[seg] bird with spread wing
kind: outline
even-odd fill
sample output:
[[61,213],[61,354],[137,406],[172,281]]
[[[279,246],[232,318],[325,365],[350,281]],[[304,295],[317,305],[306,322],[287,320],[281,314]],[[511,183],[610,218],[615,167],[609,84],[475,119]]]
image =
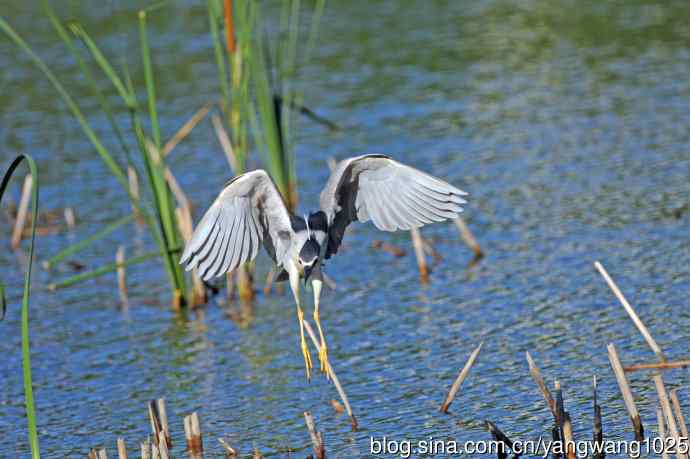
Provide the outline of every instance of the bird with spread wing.
[[275,184],[264,170],[255,170],[236,177],[227,184],[200,221],[186,247],[180,262],[186,264],[186,270],[196,269],[202,279],[209,280],[233,270],[257,257],[261,243],[280,270],[278,280],[288,280],[296,303],[302,350],[308,380],[312,366],[311,355],[305,339],[303,311],[301,305],[299,279],[311,280],[314,298],[313,316],[317,326],[321,343],[319,355],[320,369],[328,375],[327,347],[320,321],[319,304],[323,280],[320,263],[336,254],[349,224],[356,221],[363,222],[371,220],[378,229],[386,231],[407,230],[457,217],[466,201],[462,197],[467,193],[439,179],[383,155],[364,155],[346,159],[338,163],[320,195],[320,210],[302,218],[292,215],[287,209]]

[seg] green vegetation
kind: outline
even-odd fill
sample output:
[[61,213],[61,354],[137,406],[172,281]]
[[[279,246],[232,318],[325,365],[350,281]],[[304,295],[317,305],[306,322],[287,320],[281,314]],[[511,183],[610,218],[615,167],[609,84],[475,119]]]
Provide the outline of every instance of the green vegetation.
[[[29,155],[20,155],[15,158],[4,175],[0,187],[0,202],[14,172],[23,160],[27,162],[33,179],[31,198],[32,214],[31,235],[27,269],[24,278],[21,315],[22,362],[26,413],[28,426],[28,437],[32,455],[32,459],[39,459],[40,455],[32,383],[29,334],[29,299],[36,230],[36,224],[38,220],[39,179],[35,163]],[[0,279],[0,321],[4,318],[6,310],[6,299],[4,293],[4,287]]]

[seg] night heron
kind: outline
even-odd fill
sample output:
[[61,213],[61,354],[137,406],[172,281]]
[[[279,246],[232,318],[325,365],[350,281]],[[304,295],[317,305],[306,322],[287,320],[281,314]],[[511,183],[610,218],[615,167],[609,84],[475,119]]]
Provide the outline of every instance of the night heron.
[[255,258],[262,243],[280,271],[277,281],[288,279],[296,303],[301,339],[301,346],[308,379],[312,365],[311,356],[305,340],[299,285],[300,277],[306,282],[311,278],[314,297],[314,316],[321,342],[319,357],[321,370],[328,375],[327,348],[319,316],[319,305],[322,283],[321,262],[337,253],[347,226],[354,221],[364,222],[371,220],[378,229],[386,231],[407,230],[457,217],[466,201],[462,197],[467,193],[439,179],[383,155],[364,155],[344,160],[337,164],[320,196],[320,210],[300,218],[289,213],[272,179],[264,170],[255,170],[236,177],[227,184],[200,221],[185,249],[180,262],[187,263],[187,271],[196,268],[201,279],[208,280],[233,270]]

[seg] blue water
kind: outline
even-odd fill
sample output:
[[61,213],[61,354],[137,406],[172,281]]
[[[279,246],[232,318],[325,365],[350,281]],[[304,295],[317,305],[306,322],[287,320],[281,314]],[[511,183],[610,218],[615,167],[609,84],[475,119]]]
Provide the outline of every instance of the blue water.
[[[687,358],[690,285],[690,34],[687,2],[503,1],[470,2],[328,2],[315,55],[302,74],[305,103],[342,127],[335,133],[302,119],[297,151],[301,211],[313,209],[328,175],[327,158],[381,152],[442,177],[471,194],[464,216],[487,254],[476,266],[452,224],[439,224],[422,230],[443,256],[427,286],[420,285],[408,233],[380,233],[369,223],[346,235],[344,250],[325,267],[338,289],[324,291],[321,312],[334,366],[362,428],[351,433],[347,417],[336,415],[330,405],[337,392],[321,377],[305,382],[292,297],[259,294],[249,323],[245,328],[228,319],[227,307],[213,302],[197,313],[178,314],[170,310],[165,272],[155,262],[128,268],[129,309],[120,308],[114,273],[53,294],[45,286],[73,273],[66,265],[49,272],[36,267],[31,309],[32,351],[40,442],[44,457],[85,457],[90,447],[105,446],[114,457],[116,437],[125,437],[131,455],[148,433],[147,400],[166,397],[177,457],[183,457],[182,416],[199,411],[208,457],[221,457],[220,436],[247,455],[256,447],[267,457],[304,457],[312,452],[301,412],[311,410],[325,436],[329,458],[394,457],[369,455],[370,436],[414,441],[431,437],[462,441],[490,439],[482,422],[489,418],[511,437],[526,440],[550,435],[552,418],[528,373],[524,351],[532,353],[549,385],[560,379],[577,439],[591,438],[591,377],[597,375],[606,437],[631,440],[631,427],[607,359],[606,344],[614,342],[625,364],[656,359],[593,267],[595,259],[605,264],[670,359]],[[0,158],[5,165],[18,152],[32,153],[40,164],[42,209],[76,208],[77,230],[38,238],[39,261],[130,211],[128,201],[49,84],[7,38],[0,41]],[[150,39],[154,51],[162,129],[167,139],[202,105],[219,97],[205,5],[181,0],[151,15]],[[3,280],[8,284],[10,307],[0,331],[0,457],[28,457],[20,358],[19,315],[22,275],[21,256],[4,249],[0,255]],[[113,150],[117,143],[71,58],[32,2],[9,1],[0,12],[56,71]],[[197,219],[231,174],[207,118],[171,153],[170,166],[196,206]],[[77,16],[114,61],[127,58],[137,86],[143,86],[137,44],[136,2],[111,2],[100,10],[66,2],[56,6],[64,17]],[[134,225],[116,232],[76,258],[90,269],[113,261],[117,246],[126,245],[128,256],[152,250],[151,240]],[[657,398],[650,374],[636,373],[629,377],[647,431],[655,435]],[[485,346],[448,415],[437,412],[450,384],[472,350],[483,340]],[[683,409],[690,413],[687,369],[665,372],[666,388],[678,388]],[[375,238],[403,247],[407,255],[398,259],[371,246]],[[126,124],[128,115],[112,92],[117,119]],[[269,259],[262,254],[258,262],[258,280],[269,270]],[[7,236],[12,228],[3,215],[0,226]],[[250,167],[261,167],[256,154]]]

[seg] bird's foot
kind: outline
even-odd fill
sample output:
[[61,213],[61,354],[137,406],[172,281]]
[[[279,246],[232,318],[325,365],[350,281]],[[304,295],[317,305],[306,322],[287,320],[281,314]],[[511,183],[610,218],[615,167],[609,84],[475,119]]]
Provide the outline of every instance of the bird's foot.
[[311,370],[313,366],[310,353],[303,335],[302,337],[301,342],[301,348],[303,355],[305,363],[306,376],[308,381],[310,381],[311,375]]
[[320,369],[323,374],[324,372],[328,380],[330,378],[330,368],[328,360],[328,351],[327,346],[324,341],[322,343],[319,352]]

